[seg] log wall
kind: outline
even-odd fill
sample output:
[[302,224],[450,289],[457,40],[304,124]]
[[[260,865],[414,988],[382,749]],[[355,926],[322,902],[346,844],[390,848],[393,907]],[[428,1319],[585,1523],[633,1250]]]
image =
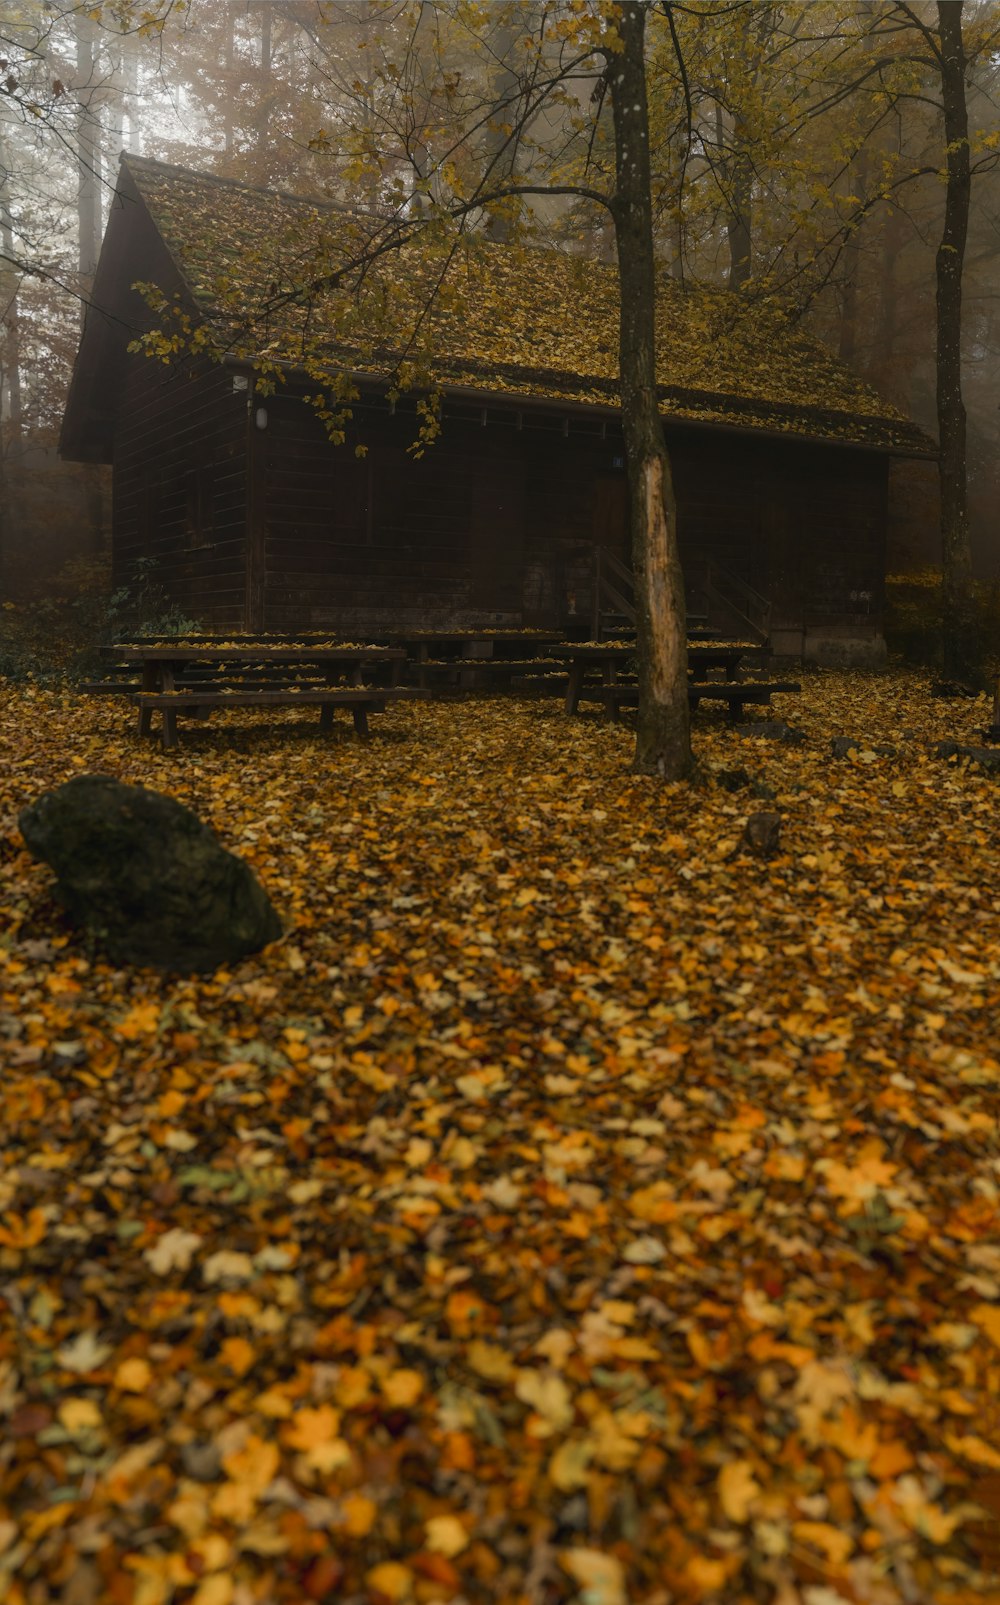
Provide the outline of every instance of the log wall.
[[246,394],[234,392],[232,372],[217,367],[189,376],[136,357],[128,367],[114,448],[113,499],[113,575],[116,586],[131,583],[138,559],[153,559],[160,582],[184,613],[211,626],[235,626],[243,623],[246,579]]

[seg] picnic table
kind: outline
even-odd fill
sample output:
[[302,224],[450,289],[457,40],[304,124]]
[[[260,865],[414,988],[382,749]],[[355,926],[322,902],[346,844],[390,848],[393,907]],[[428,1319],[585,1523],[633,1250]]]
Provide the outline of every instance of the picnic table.
[[[117,663],[140,674],[139,685],[100,681],[87,688],[93,691],[116,690],[126,693],[138,710],[138,734],[149,734],[153,712],[161,714],[163,746],[169,748],[177,745],[177,715],[186,712],[200,717],[220,707],[319,706],[321,730],[331,728],[336,706],[350,707],[358,736],[368,735],[367,714],[384,711],[388,702],[421,694],[398,684],[399,670],[406,657],[401,648],[364,644],[278,644],[262,642],[161,641],[130,644],[104,649]],[[366,685],[366,677],[379,670],[388,675],[389,685]]]
[[398,630],[376,633],[375,640],[402,648],[406,655],[405,673],[408,679],[422,688],[449,682],[461,688],[474,688],[489,680],[508,681],[513,675],[537,668],[542,660],[538,654],[552,647],[560,638],[556,632],[539,629],[459,629]]
[[[771,695],[778,692],[798,692],[799,683],[780,681],[748,681],[740,678],[741,667],[749,655],[761,655],[760,642],[746,641],[698,640],[688,642],[688,696],[691,707],[696,708],[702,700],[725,701],[732,719],[739,719],[746,703],[769,705]],[[557,648],[557,655],[569,663],[564,709],[574,715],[583,699],[602,701],[610,714],[617,716],[623,706],[637,704],[639,691],[633,679],[623,683],[620,674],[633,668],[636,648],[634,640],[596,643],[568,643]],[[723,670],[724,681],[706,681],[704,673],[714,668]],[[601,678],[599,687],[587,688],[587,675],[599,669]]]

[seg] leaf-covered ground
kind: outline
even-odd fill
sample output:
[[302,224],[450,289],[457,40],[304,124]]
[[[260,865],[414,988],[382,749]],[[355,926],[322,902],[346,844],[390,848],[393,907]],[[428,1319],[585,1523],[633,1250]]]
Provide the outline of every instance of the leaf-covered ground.
[[[987,704],[934,702],[919,677],[820,674],[777,708],[809,735],[804,748],[742,740],[710,715],[696,722],[705,764],[743,768],[777,794],[671,787],[629,774],[629,732],[514,700],[395,708],[364,747],[345,733],[325,741],[294,715],[212,721],[171,754],[135,741],[122,707],[28,687],[0,689],[0,1593],[11,1605],[423,1601],[825,1605],[998,1599],[997,1520],[985,1513],[1000,1464],[997,783],[929,756],[930,741],[974,736]],[[15,813],[47,787],[89,770],[165,789],[191,805],[255,866],[285,917],[287,938],[229,973],[173,981],[92,961],[58,914],[48,872],[23,851]],[[779,810],[783,852],[768,863],[736,850],[748,811]],[[899,756],[828,757],[832,734],[896,743]]]

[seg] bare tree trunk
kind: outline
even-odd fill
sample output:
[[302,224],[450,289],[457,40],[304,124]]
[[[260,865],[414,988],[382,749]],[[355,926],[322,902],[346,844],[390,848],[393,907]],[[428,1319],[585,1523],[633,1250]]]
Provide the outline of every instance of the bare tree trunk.
[[966,65],[962,25],[963,0],[937,0],[942,97],[947,163],[944,228],[936,259],[936,310],[937,332],[936,378],[939,433],[944,624],[943,651],[945,673],[962,678],[973,677],[979,666],[980,647],[974,639],[971,550],[967,504],[966,412],[962,392],[962,285],[971,193],[970,155],[965,82]]
[[261,33],[261,88],[256,121],[256,177],[258,182],[266,183],[270,175],[270,123],[272,104],[272,9],[268,3],[262,6]]
[[141,155],[142,147],[142,126],[139,75],[139,62],[140,42],[137,35],[131,33],[123,41],[123,65],[125,110],[128,124],[127,150]]
[[[859,231],[861,225],[859,217],[848,226],[843,251],[843,284],[839,344],[839,357],[847,364],[853,363],[857,349],[859,302],[859,278],[861,263]],[[856,157],[852,167],[852,188],[862,204],[866,197],[868,185],[868,152],[863,149]]]
[[[726,220],[726,229],[730,261],[728,279],[728,289],[740,290],[751,278],[752,260],[752,165],[748,154],[738,149],[731,162],[729,208]],[[734,127],[734,142],[738,145],[743,136],[738,122]]]
[[93,106],[95,68],[94,47],[95,24],[87,12],[81,8],[75,15],[77,88],[79,104],[77,139],[79,185],[78,196],[79,268],[84,294],[88,290],[96,267],[99,248],[100,206],[99,202],[100,162],[99,124]]
[[226,155],[232,155],[234,143],[234,121],[233,117],[234,87],[233,78],[234,66],[235,0],[225,0],[225,54],[226,86],[224,121],[224,143]]
[[0,408],[6,427],[3,448],[16,455],[22,443],[22,403],[18,287],[18,275],[15,266],[13,220],[10,206],[9,177],[10,169],[5,140],[0,130],[0,249],[4,258],[0,268],[0,316],[4,325],[3,354],[3,391],[7,401]]
[[631,509],[632,548],[636,595],[640,706],[634,769],[670,780],[684,779],[691,771],[684,587],[677,546],[676,515],[671,476],[657,400],[655,357],[655,271],[653,245],[648,112],[644,50],[646,7],[642,0],[623,0],[618,28],[622,49],[607,56],[615,135],[616,185],[613,209],[620,280],[620,384]]
[[877,311],[870,377],[896,400],[896,341],[898,333],[899,288],[897,282],[897,266],[905,241],[906,234],[904,214],[898,206],[889,202],[881,239]]

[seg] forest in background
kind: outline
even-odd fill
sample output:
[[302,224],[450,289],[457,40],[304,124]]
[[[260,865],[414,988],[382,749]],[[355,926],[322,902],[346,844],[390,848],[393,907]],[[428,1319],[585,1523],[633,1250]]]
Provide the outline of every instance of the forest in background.
[[[3,474],[0,570],[15,591],[34,565],[50,575],[64,559],[99,555],[109,504],[105,470],[59,464],[54,442],[122,150],[250,182],[376,206],[399,204],[431,206],[475,168],[504,181],[606,171],[611,159],[592,107],[602,88],[595,73],[573,76],[510,136],[510,108],[522,109],[531,62],[524,39],[572,25],[573,8],[542,3],[418,5],[405,0],[201,0],[81,5],[68,0],[35,0],[0,7],[0,271]],[[935,430],[934,264],[943,225],[945,151],[938,85],[923,34],[937,8],[875,0],[815,4],[697,0],[650,11],[648,71],[656,244],[664,272],[728,287],[743,297],[779,297],[854,368],[924,427]],[[976,568],[987,578],[997,572],[1000,422],[995,396],[1000,324],[1000,177],[997,173],[1000,6],[988,0],[960,7],[968,64],[972,207],[964,276],[963,382],[968,413],[970,515]],[[615,239],[606,218],[575,196],[499,200],[472,221],[494,238],[517,233],[613,261]],[[898,526],[910,521],[922,538],[899,554],[915,564],[934,555],[933,484],[925,469],[901,476]]]

